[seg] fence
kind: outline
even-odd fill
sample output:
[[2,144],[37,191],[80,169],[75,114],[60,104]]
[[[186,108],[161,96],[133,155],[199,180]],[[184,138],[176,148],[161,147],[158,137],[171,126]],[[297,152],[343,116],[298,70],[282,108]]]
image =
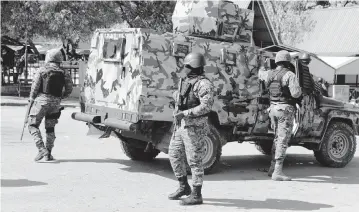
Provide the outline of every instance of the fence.
[[[15,68],[17,67],[2,67],[2,85],[10,85],[17,84],[21,81],[24,85],[25,75],[24,71],[20,76],[19,73],[20,71]],[[66,70],[70,73],[73,84],[76,88],[79,84],[79,62],[77,61],[67,61],[62,63],[61,63],[60,67],[65,70]],[[28,84],[31,84],[34,76],[41,66],[42,67],[44,64],[43,60],[38,63],[28,64]]]

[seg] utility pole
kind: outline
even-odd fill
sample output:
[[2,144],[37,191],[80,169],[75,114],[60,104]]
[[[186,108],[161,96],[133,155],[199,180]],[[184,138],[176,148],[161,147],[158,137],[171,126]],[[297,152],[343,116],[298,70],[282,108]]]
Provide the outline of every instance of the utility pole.
[[[28,25],[26,24],[25,29],[25,74],[24,72],[25,76],[25,84],[29,83],[28,82]],[[29,21],[29,9],[27,5],[28,4],[25,4],[26,18],[26,22],[27,24]]]
[[25,36],[25,40],[26,38],[25,43],[25,84],[29,83],[28,82],[28,37],[27,32],[27,28],[26,26]]

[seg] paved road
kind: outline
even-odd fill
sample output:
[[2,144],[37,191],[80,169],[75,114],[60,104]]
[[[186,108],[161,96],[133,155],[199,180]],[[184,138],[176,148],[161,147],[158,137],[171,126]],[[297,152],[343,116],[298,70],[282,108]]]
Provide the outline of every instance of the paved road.
[[100,140],[86,135],[86,126],[82,123],[70,119],[70,114],[78,109],[66,108],[56,129],[57,138],[53,155],[59,160],[55,163],[34,163],[33,159],[37,151],[27,131],[24,137],[24,141],[20,142],[21,123],[25,112],[25,107],[1,107],[1,167],[2,203],[1,208],[3,212],[9,212],[14,211],[25,212],[59,211],[63,212],[76,211],[96,212],[133,211],[271,211],[355,211],[359,205],[357,195],[359,188],[359,156],[355,157],[347,167],[342,169],[333,169],[320,167],[312,156],[312,152],[300,147],[293,147],[288,150],[290,154],[287,158],[284,171],[295,178],[293,182],[273,182],[262,172],[255,170],[269,165],[269,158],[258,153],[253,145],[232,143],[224,146],[222,161],[214,174],[205,177],[203,192],[204,204],[190,208],[181,206],[175,201],[167,201],[167,195],[176,189],[177,184],[171,170],[167,155],[161,153],[155,161],[151,163],[130,161],[121,151],[119,141],[113,138]]

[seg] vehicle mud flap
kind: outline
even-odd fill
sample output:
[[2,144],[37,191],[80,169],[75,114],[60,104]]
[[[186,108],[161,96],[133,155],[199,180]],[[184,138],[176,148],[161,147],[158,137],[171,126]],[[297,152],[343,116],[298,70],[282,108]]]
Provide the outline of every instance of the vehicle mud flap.
[[105,138],[109,138],[111,135],[112,129],[109,127],[107,127],[105,131],[99,138],[100,139]]
[[89,127],[88,131],[86,135],[88,136],[101,135],[103,134],[103,131],[97,128],[97,127],[90,123],[87,123],[88,127]]
[[144,151],[145,152],[152,152],[154,149],[154,147],[152,143],[150,142],[148,142]]

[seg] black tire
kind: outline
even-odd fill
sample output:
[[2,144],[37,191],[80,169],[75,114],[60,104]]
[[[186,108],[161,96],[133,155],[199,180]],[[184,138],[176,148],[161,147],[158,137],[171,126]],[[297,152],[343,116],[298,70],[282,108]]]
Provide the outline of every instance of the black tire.
[[256,149],[260,152],[265,155],[271,155],[272,153],[272,148],[273,142],[269,141],[259,141],[261,142],[256,142],[255,147],[256,145]]
[[316,159],[321,165],[329,167],[340,168],[345,167],[352,159],[355,153],[356,149],[356,140],[353,128],[349,125],[345,123],[341,122],[332,122],[328,128],[325,134],[321,145],[320,150],[314,152]]
[[[214,167],[216,166],[220,159],[222,152],[222,148],[221,137],[219,132],[211,123],[209,126],[210,129],[208,133],[204,139],[205,145],[204,143],[205,148],[205,152],[203,158],[204,173],[205,175],[210,174]],[[187,170],[188,174],[191,174],[191,170],[188,164],[187,165]]]
[[142,161],[150,161],[154,159],[160,152],[159,150],[155,149],[154,149],[150,152],[144,152],[144,149],[146,148],[139,148],[128,144],[127,142],[131,142],[131,140],[135,140],[136,139],[126,138],[126,141],[121,140],[121,147],[126,156],[133,160]]

